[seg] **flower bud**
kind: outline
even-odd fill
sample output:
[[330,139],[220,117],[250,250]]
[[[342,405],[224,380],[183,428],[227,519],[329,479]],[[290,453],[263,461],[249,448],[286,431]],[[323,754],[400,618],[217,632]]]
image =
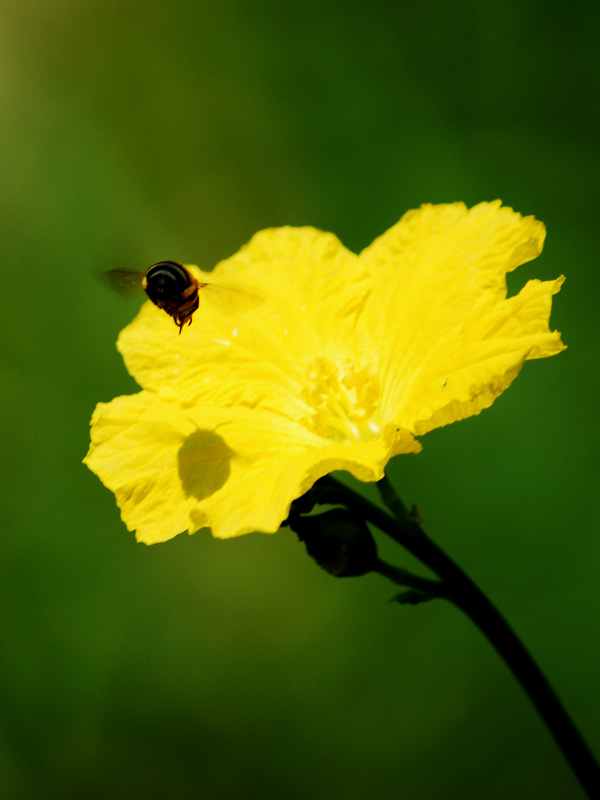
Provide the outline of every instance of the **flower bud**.
[[346,509],[336,508],[317,515],[305,516],[295,515],[288,520],[288,524],[305,544],[308,554],[324,569],[336,577],[349,577],[363,575],[373,570],[378,560],[375,542],[365,522]]

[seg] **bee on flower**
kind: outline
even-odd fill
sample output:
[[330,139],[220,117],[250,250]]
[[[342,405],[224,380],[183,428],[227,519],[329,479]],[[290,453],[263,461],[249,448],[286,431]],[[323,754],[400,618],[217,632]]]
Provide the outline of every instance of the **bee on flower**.
[[548,328],[553,295],[558,292],[564,278],[549,281],[529,280],[517,295],[507,298],[506,273],[541,254],[545,235],[544,225],[531,216],[524,217],[496,201],[467,209],[464,204],[426,205],[409,213],[358,255],[347,250],[334,235],[311,228],[283,227],[260,232],[234,256],[220,263],[210,275],[192,267],[193,280],[260,287],[261,302],[226,315],[210,303],[181,337],[167,316],[149,301],[117,340],[127,368],[142,388],[139,393],[99,404],[92,418],[92,443],[85,462],[115,494],[125,525],[149,545],[208,526],[216,537],[227,538],[255,531],[274,533],[287,517],[291,503],[331,470],[346,470],[362,481],[378,481],[391,457],[421,450],[418,438],[433,429],[481,412],[512,383],[526,360],[554,355],[564,349],[559,333]]
[[215,297],[233,308],[250,307],[262,301],[255,291],[251,293],[239,287],[227,286],[199,280],[194,276],[193,271],[178,262],[172,261],[161,261],[152,265],[144,272],[127,269],[112,269],[106,275],[111,286],[125,296],[137,290],[143,290],[154,305],[171,316],[181,333],[184,327],[191,324],[194,315],[200,305],[200,296],[207,294],[211,297],[211,302]]

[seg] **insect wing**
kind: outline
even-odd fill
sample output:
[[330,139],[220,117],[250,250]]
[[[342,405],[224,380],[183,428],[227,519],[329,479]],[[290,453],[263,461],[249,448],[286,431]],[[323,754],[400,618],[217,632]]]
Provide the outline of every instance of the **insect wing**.
[[143,289],[143,281],[145,273],[138,271],[122,269],[115,269],[105,273],[106,278],[110,286],[122,295],[129,296]]
[[259,292],[253,287],[244,284],[230,283],[205,283],[199,282],[199,293],[202,303],[207,304],[220,313],[231,314],[255,309],[264,302]]

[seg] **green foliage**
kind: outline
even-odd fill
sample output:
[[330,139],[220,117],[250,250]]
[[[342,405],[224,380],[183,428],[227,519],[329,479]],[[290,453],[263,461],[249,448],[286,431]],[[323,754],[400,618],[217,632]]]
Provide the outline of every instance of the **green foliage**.
[[[413,609],[386,603],[391,587],[376,576],[337,582],[315,567],[291,532],[218,543],[203,533],[151,548],[137,545],[119,521],[112,497],[80,463],[87,449],[89,417],[96,402],[136,390],[113,344],[136,307],[107,292],[94,276],[104,268],[142,268],[164,257],[208,267],[237,250],[258,229],[287,223],[333,230],[349,248],[362,249],[410,208],[425,202],[490,200],[498,197],[524,214],[533,213],[549,227],[545,251],[534,267],[540,278],[568,275],[552,318],[570,349],[555,360],[531,363],[509,391],[483,416],[430,433],[423,454],[396,459],[391,475],[407,503],[419,502],[428,532],[484,587],[537,657],[593,748],[600,752],[598,609],[598,349],[596,332],[599,240],[596,205],[598,167],[598,6],[538,2],[397,4],[382,0],[289,4],[266,0],[138,2],[134,0],[50,3],[7,0],[2,4],[0,219],[2,248],[0,410],[3,422],[0,587],[0,794],[6,798],[91,797],[316,798],[523,799],[576,797],[578,788],[526,699],[478,633],[450,607],[436,601]],[[396,549],[381,543],[381,556],[397,559]]]

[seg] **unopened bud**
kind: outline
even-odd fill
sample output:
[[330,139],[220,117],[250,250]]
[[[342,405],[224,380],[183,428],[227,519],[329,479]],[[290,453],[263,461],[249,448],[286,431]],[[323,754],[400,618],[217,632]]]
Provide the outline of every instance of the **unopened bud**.
[[317,515],[307,516],[295,516],[287,522],[305,544],[308,554],[324,569],[336,577],[347,577],[363,575],[373,570],[378,561],[376,546],[372,535],[365,522],[346,509],[338,508]]

